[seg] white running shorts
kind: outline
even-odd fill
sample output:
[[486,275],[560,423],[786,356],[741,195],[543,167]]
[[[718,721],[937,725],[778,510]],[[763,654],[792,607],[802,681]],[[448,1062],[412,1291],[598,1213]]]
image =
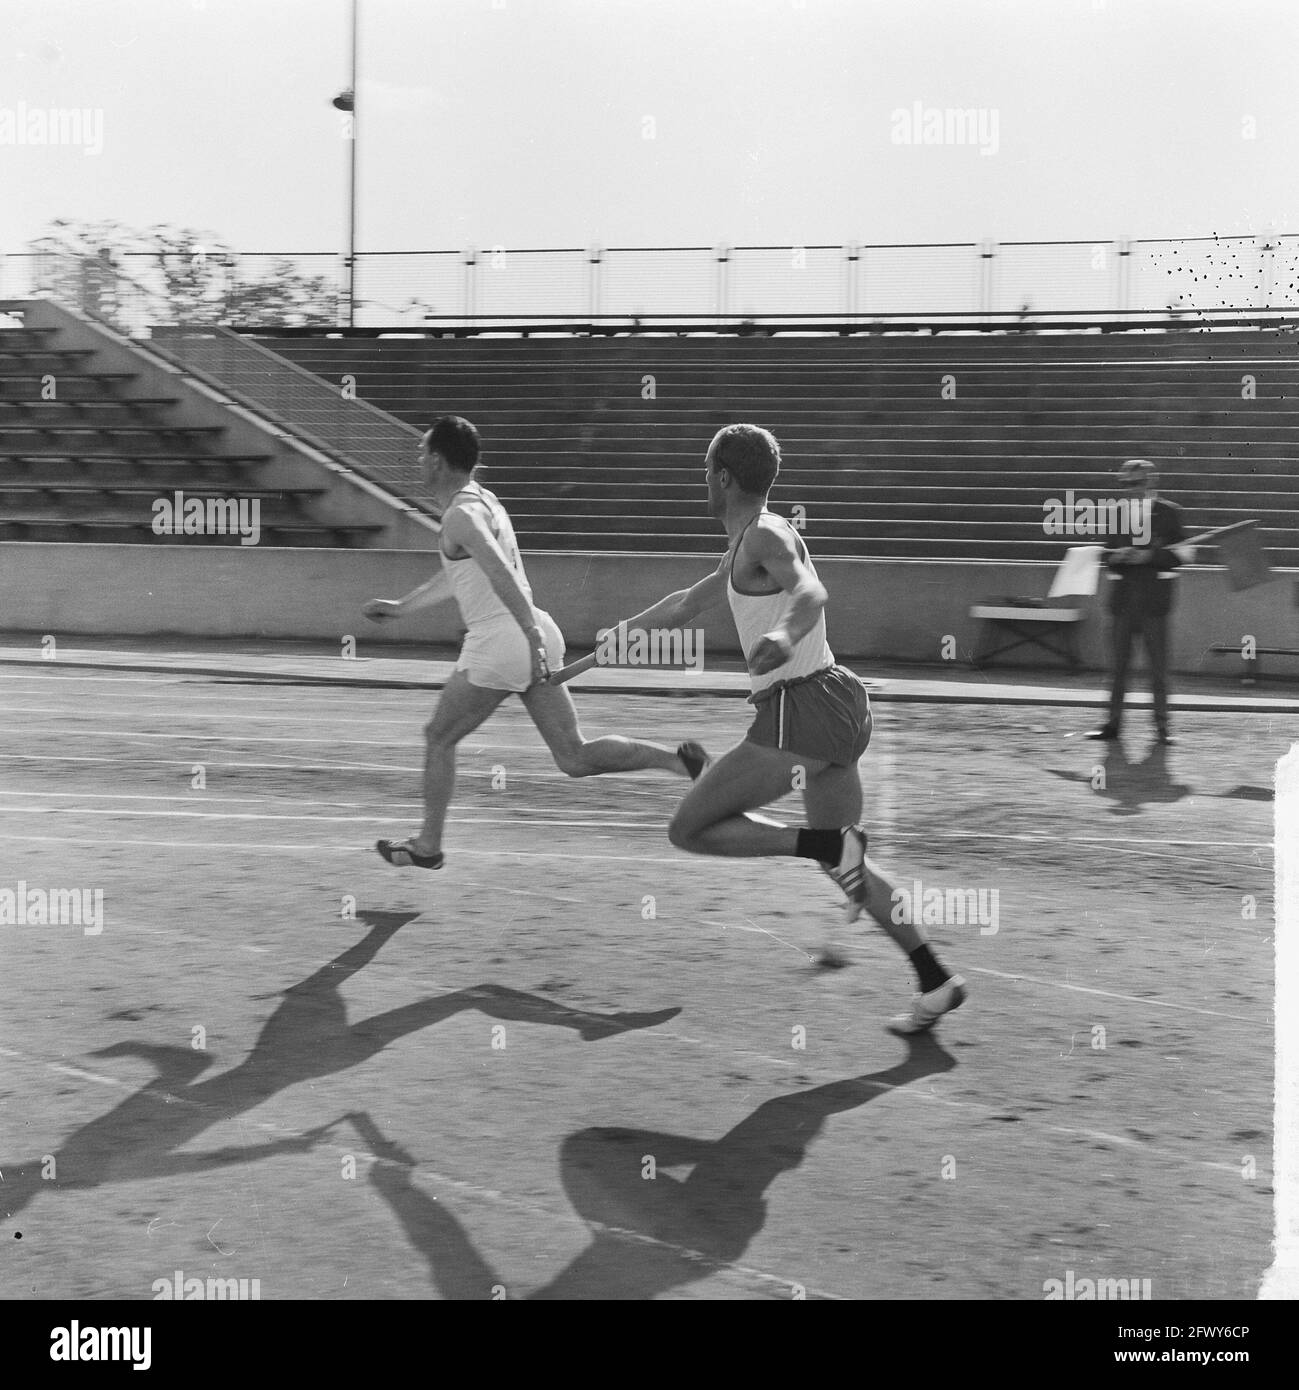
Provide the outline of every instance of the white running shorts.
[[[469,631],[463,643],[455,670],[464,671],[471,685],[491,690],[522,693],[533,684],[530,646],[522,630],[512,617],[489,622]],[[556,671],[564,664],[565,646],[562,634],[548,613],[536,610],[551,671]]]

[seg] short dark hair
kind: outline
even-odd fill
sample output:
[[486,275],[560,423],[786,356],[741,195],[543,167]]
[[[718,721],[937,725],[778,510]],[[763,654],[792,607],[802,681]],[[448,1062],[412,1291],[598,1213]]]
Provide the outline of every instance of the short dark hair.
[[711,449],[715,469],[725,468],[734,478],[743,492],[765,497],[779,472],[781,457],[779,444],[770,432],[758,426],[747,424],[734,424],[721,429],[716,436]]
[[470,473],[478,464],[481,446],[477,430],[468,420],[457,416],[442,416],[435,420],[426,432],[428,437],[427,446],[429,451],[440,453],[452,469],[459,472]]

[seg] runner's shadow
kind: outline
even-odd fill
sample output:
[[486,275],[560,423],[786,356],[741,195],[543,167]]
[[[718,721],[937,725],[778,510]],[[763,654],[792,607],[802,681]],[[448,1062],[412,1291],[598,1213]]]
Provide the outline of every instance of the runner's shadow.
[[0,1165],[0,1209],[13,1218],[38,1192],[192,1173],[279,1154],[308,1150],[332,1128],[332,1123],[298,1135],[259,1144],[192,1154],[177,1152],[212,1127],[248,1112],[288,1087],[357,1066],[404,1036],[471,1008],[496,1019],[571,1028],[586,1042],[661,1023],[681,1012],[675,1008],[649,1013],[599,1014],[570,1008],[549,999],[489,983],[410,1003],[350,1025],[340,987],[373,959],[394,933],[419,913],[360,913],[369,929],[362,940],[283,993],[282,1001],[267,1020],[248,1056],[236,1066],[200,1081],[213,1062],[206,1054],[183,1047],[139,1040],[117,1043],[92,1054],[99,1057],[140,1056],[154,1064],[158,1074],[112,1110],[76,1130],[55,1152],[55,1179],[41,1180],[42,1160]]
[[[566,1137],[560,1151],[561,1181],[574,1208],[591,1229],[592,1242],[546,1287],[530,1296],[542,1300],[643,1300],[704,1278],[739,1258],[766,1221],[765,1191],[780,1174],[798,1167],[830,1116],[852,1110],[900,1086],[952,1069],[957,1063],[930,1034],[908,1039],[908,1057],[892,1068],[770,1100],[718,1140],[645,1130],[593,1127]],[[370,1180],[395,1212],[413,1246],[425,1257],[435,1289],[445,1299],[489,1299],[506,1284],[485,1262],[445,1204],[427,1196],[410,1181],[414,1160],[384,1138],[367,1115],[349,1115],[379,1160]],[[689,1166],[692,1171],[680,1180],[665,1170]],[[649,1158],[654,1161],[655,1177],[647,1177]]]

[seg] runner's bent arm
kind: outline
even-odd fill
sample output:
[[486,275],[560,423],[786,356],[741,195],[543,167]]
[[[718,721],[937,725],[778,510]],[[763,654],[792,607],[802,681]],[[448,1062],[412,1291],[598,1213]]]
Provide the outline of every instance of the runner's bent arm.
[[401,606],[401,615],[405,616],[410,613],[434,606],[451,598],[452,594],[451,582],[443,565],[432,578],[397,601]]
[[793,600],[781,625],[761,638],[750,654],[750,670],[755,674],[763,674],[783,664],[793,646],[811,631],[816,624],[828,599],[827,591],[800,557],[789,531],[754,526],[743,543],[746,558],[757,563]]
[[449,578],[443,566],[431,579],[398,600],[372,599],[362,609],[366,616],[376,621],[404,618],[415,612],[437,605],[451,598],[452,592]]

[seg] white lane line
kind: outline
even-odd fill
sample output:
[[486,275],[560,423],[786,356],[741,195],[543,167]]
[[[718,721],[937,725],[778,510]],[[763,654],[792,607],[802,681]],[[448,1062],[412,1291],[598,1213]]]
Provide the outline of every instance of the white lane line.
[[493,884],[483,892],[498,893],[504,893],[508,895],[523,896],[538,898],[548,902],[563,902],[573,905],[590,906],[590,901],[586,899],[573,898],[553,893],[544,893],[507,888],[497,884]]
[[[314,851],[372,853],[369,848],[347,843],[276,844],[235,842],[148,840],[117,838],[108,840],[92,837],[66,836],[33,836],[0,834],[0,841],[23,843],[47,843],[93,845],[132,845],[160,848],[180,848],[237,849],[267,852]],[[1159,1000],[979,967],[970,967],[971,971],[1002,979],[1118,999],[1128,1002],[1222,1018],[1258,1027],[1263,1025],[1263,1020]],[[594,862],[624,862],[681,866],[680,858],[657,858],[646,856],[592,855],[527,851],[456,850],[456,856],[488,858],[516,858]]]
[[[161,703],[182,696],[186,705],[194,698],[251,705],[260,703],[312,707],[312,698],[318,696],[322,707],[343,706],[364,709],[383,699],[410,700],[440,693],[438,686],[402,688],[382,687],[369,689],[370,699],[360,698],[355,687],[323,685],[317,682],[293,688],[294,694],[275,694],[293,683],[230,680],[192,673],[166,677],[148,678],[63,675],[59,684],[95,683],[111,686],[146,686],[159,693],[152,695],[123,693],[122,699],[129,703],[152,701]],[[13,691],[16,695],[27,696],[52,690],[47,682],[36,690]],[[0,675],[0,681],[36,681],[37,677]],[[204,690],[221,691],[221,696],[204,697]]]
[[[389,773],[423,774],[423,767],[415,765],[348,763],[253,762],[216,760],[207,755],[196,752],[194,756],[182,759],[151,757],[129,758],[122,756],[30,754],[0,753],[0,761],[48,763],[74,763],[111,764],[116,767],[148,768],[175,767],[191,768],[198,761],[208,768],[294,771],[299,772],[370,771]],[[559,772],[509,773],[518,780],[534,780],[545,779],[566,782],[574,780]],[[640,775],[635,772],[600,774],[603,781],[642,781]],[[465,769],[464,776],[486,777],[490,774]],[[654,788],[646,787],[642,790],[653,792]]]
[[[333,717],[317,713],[271,714],[264,713],[232,714],[228,710],[218,709],[209,714],[196,711],[186,701],[178,711],[173,700],[166,714],[174,722],[178,714],[197,720],[203,719],[215,722],[265,722],[346,724],[369,727],[380,726],[402,727],[410,731],[415,721],[412,717],[396,719]],[[0,714],[39,714],[47,717],[53,713],[70,715],[81,714],[101,716],[111,713],[101,705],[90,711],[73,709],[57,711],[47,705],[40,707],[0,706]],[[119,709],[111,710],[112,717],[158,718],[161,711],[152,709]]]
[[63,792],[28,789],[11,791],[0,789],[0,797],[27,797],[100,802],[133,801],[193,803],[200,796],[205,803],[218,804],[280,804],[346,807],[350,809],[390,810],[394,808],[422,807],[423,802],[394,800],[377,803],[350,802],[341,798],[330,800],[310,800],[290,794],[240,797],[217,796],[210,792],[169,795],[155,794],[92,792]]
[[1271,841],[1243,841],[1142,838],[1127,835],[1117,836],[1081,836],[1073,834],[1056,835],[975,831],[947,831],[943,832],[897,832],[900,838],[916,838],[979,839],[995,839],[1016,841],[1031,845],[1063,842],[1107,845],[1120,844],[1144,844],[1168,846],[1254,848],[1271,845]]
[[1057,980],[1042,979],[1021,974],[1003,972],[986,968],[972,967],[970,973],[979,973],[1014,982],[1023,982],[1097,996],[1113,998],[1129,1002],[1243,1022],[1257,1028],[1271,1028],[1271,1022],[1265,1017],[1248,1017],[1150,998],[1140,997],[1092,987],[1087,987]]
[[[361,803],[338,800],[312,800],[293,796],[229,797],[216,796],[207,791],[173,795],[161,795],[0,790],[0,798],[36,797],[75,801],[79,803],[133,801],[218,805],[225,804],[246,805],[253,804],[324,806],[371,811],[386,818],[403,809],[423,810],[423,802],[394,800],[375,803]],[[92,810],[89,806],[80,804],[68,807],[16,807],[0,804],[0,813],[112,814],[115,810],[124,816],[144,814],[125,807],[109,806]],[[565,808],[527,805],[509,797],[508,805],[523,812],[534,812],[541,815],[562,816]],[[620,809],[619,815],[643,818],[653,825],[663,820],[662,812]],[[451,810],[464,809],[471,803],[451,802]]]
[[[157,848],[212,849],[234,849],[255,852],[326,852],[330,854],[351,853],[377,859],[373,847],[352,842],[314,842],[304,843],[232,842],[201,840],[158,840],[116,837],[107,839],[101,837],[12,835],[0,833],[0,842],[92,845],[102,847],[129,845]],[[660,864],[682,868],[682,857],[653,857],[645,855],[594,855],[511,850],[489,851],[456,848],[452,852],[456,858],[464,857],[578,861],[600,863]],[[406,878],[407,883],[417,882],[412,878]]]
[[[165,812],[153,813],[136,812],[110,807],[99,809],[86,808],[20,807],[0,807],[0,813],[65,814],[87,814],[104,815],[121,814],[124,818],[147,814],[174,814]],[[928,831],[906,832],[894,832],[893,838],[900,840],[919,839],[930,841],[949,839],[1004,839],[1008,837],[997,833],[969,832],[932,832]],[[1273,849],[1272,844],[1268,842],[1159,840],[1149,839],[1140,842],[1155,845],[1187,845],[1218,848]],[[290,771],[314,770],[314,765],[297,765],[222,763],[207,761],[204,765],[212,767],[247,768]],[[1108,839],[1085,840],[1067,835],[1047,837],[1041,836],[1011,838],[1050,843],[1085,843],[1108,847],[1112,842]],[[248,815],[241,818],[326,820],[331,819],[365,821],[370,817],[274,816],[259,817]],[[487,820],[479,822],[486,824],[516,824],[524,828],[540,822],[529,822],[518,817],[512,817],[501,821]],[[627,825],[631,828],[645,828],[644,826],[603,820],[588,822],[595,827]],[[403,806],[419,806],[413,802],[384,803],[385,807],[391,805],[394,813]],[[207,792],[201,792],[174,799],[189,800],[195,797],[207,797]],[[652,826],[659,818],[653,813],[645,812],[647,819]],[[308,804],[335,805],[344,803],[318,802],[304,803],[293,798],[296,804]],[[162,765],[190,767],[190,763],[169,762]],[[397,769],[385,767],[380,769],[386,771],[418,771],[418,769]],[[545,825],[580,824],[576,822],[545,822]],[[533,808],[520,806],[520,809],[534,809],[544,813],[552,808]],[[86,793],[70,793],[66,795],[86,799]],[[635,815],[640,813],[625,810],[620,813]],[[99,843],[112,844],[118,841],[104,840]],[[96,759],[93,761],[118,761],[109,759]],[[334,765],[346,768],[353,765]],[[209,818],[220,818],[215,813]],[[199,816],[204,813],[191,813]],[[457,817],[457,823],[462,823]]]
[[[192,674],[171,678],[148,679],[64,676],[60,684],[83,681],[119,686],[144,685],[156,690],[156,695],[122,693],[123,704],[180,702],[187,706],[196,702],[317,708],[339,708],[370,709],[381,701],[391,701],[393,710],[410,703],[428,709],[428,697],[440,695],[443,681],[428,686],[363,688],[370,698],[364,698],[354,686],[329,686],[317,682],[293,688],[293,694],[274,694],[292,683],[228,680],[218,677]],[[682,694],[691,694],[693,700],[734,700],[743,691],[699,693],[665,689],[657,694],[634,695],[612,688],[603,689],[583,687],[580,701],[617,700],[623,697],[645,700],[670,700],[678,704]],[[13,691],[20,697],[53,692],[47,683],[34,690]],[[522,706],[507,705],[502,708],[505,715],[523,716]],[[68,713],[84,706],[84,696],[79,703],[70,703]],[[0,680],[37,679],[32,677],[10,677],[0,674]]]
[[[303,821],[311,823],[343,823],[376,824],[392,819],[381,811],[366,815],[347,816],[314,814],[304,815],[238,812],[209,812],[189,810],[135,810],[116,807],[100,808],[33,806],[0,806],[0,815],[31,816],[101,816],[128,819],[149,818],[248,821]],[[616,829],[640,831],[656,829],[654,822],[627,822],[608,819],[571,819],[525,820],[519,816],[493,818],[456,816],[455,825],[503,825],[533,828]],[[547,808],[521,808],[544,814]],[[203,793],[195,793],[200,800]]]
[[[357,746],[380,747],[399,753],[408,751],[412,745],[418,746],[418,740],[412,736],[402,739],[368,739],[332,736],[309,737],[285,735],[261,736],[227,731],[212,733],[87,729],[67,726],[61,729],[38,728],[19,730],[24,738],[37,735],[57,737],[61,747],[72,739],[86,738],[109,739],[128,744],[158,740],[189,743],[219,743],[238,746],[243,744]],[[519,774],[569,780],[566,774],[556,772]],[[537,744],[517,746],[540,753],[546,753],[545,744],[539,740]],[[42,755],[8,755],[40,757]],[[498,745],[487,744],[488,749]]]
[[[322,725],[374,729],[387,727],[404,731],[404,736],[375,740],[333,738],[307,739],[276,736],[259,739],[229,732],[191,735],[197,739],[224,738],[231,742],[249,741],[354,743],[395,748],[420,745],[422,711],[397,719],[345,717],[300,710],[292,714],[232,714],[224,709],[205,714],[187,707],[178,711],[172,706],[165,710],[109,711],[104,709],[59,711],[46,706],[39,709],[16,711],[0,706],[0,713],[17,712],[92,717],[133,715],[167,723],[253,724],[278,723],[315,727]],[[458,745],[461,752],[486,750],[536,752],[550,759],[545,743],[538,737],[534,743],[516,744],[470,738]],[[693,720],[687,722],[692,737],[701,742],[730,746],[740,741],[741,730],[732,727],[722,730],[705,727]],[[133,729],[116,731],[111,736],[125,738],[148,737],[185,738],[188,734],[161,734]],[[70,724],[60,731],[61,737],[78,734],[98,734],[103,731],[79,729]],[[48,730],[30,730],[14,724],[13,734],[48,733]],[[521,721],[525,728],[532,727],[529,721]]]
[[[114,1085],[119,1084],[115,1078],[78,1068],[55,1063],[46,1063],[48,1069],[54,1072],[72,1077],[79,1080],[87,1080],[100,1084]],[[20,1054],[10,1053],[5,1049],[0,1050],[11,1056],[17,1056]]]
[[59,729],[43,728],[26,728],[21,731],[24,737],[39,735],[56,736],[62,743],[73,737],[90,737],[116,739],[125,742],[136,742],[152,740],[241,743],[347,744],[393,748],[395,739],[374,740],[330,737],[262,736],[242,734],[233,737],[227,733],[203,734],[186,731],[179,733],[109,729],[88,729],[65,726]]
[[149,757],[129,759],[123,756],[28,754],[0,753],[0,760],[44,763],[48,762],[112,764],[119,767],[128,765],[136,768],[159,767],[191,767],[196,760],[201,761],[208,767],[237,768],[259,770],[320,771],[378,771],[383,772],[422,773],[422,767],[394,764],[326,763],[270,763],[214,760],[209,757],[181,759],[172,759]]
[[[1203,856],[1186,854],[1169,854],[1157,850],[1136,848],[1118,845],[1092,845],[1091,848],[1105,848],[1107,853],[1118,853],[1153,858],[1169,864],[1193,864],[1202,868],[1206,865]],[[1245,860],[1217,860],[1212,867],[1247,868],[1256,866]],[[1256,858],[1258,850],[1264,848],[1271,850],[1272,846],[1261,843],[1254,847]]]

